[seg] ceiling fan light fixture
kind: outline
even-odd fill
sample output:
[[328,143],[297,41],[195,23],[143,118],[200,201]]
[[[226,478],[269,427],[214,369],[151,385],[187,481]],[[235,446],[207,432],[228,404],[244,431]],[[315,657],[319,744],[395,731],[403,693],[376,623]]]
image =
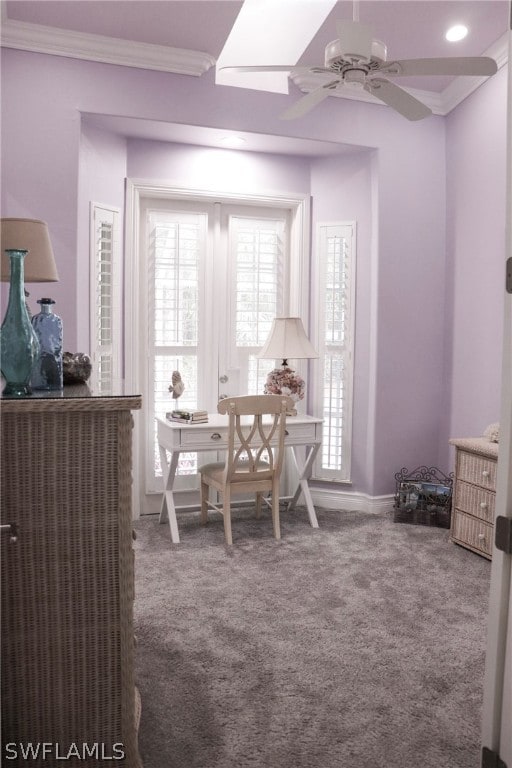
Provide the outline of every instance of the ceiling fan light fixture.
[[458,24],[454,25],[448,29],[445,35],[445,39],[450,42],[457,42],[465,38],[468,33],[468,28],[464,25]]
[[363,89],[365,84],[366,78],[366,74],[363,70],[354,69],[346,72],[344,79],[344,83],[348,86],[355,90],[359,90]]

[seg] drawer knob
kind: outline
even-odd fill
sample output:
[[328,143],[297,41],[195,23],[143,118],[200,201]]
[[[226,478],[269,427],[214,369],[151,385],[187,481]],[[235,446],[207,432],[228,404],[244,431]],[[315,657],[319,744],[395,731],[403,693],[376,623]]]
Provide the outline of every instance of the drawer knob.
[[212,433],[211,438],[212,440],[216,440],[216,441],[221,439],[221,435],[217,432],[213,432],[215,433]]
[[479,535],[478,533],[478,539],[482,541],[485,540],[485,535],[484,533],[480,533]]
[[482,475],[484,478],[488,478],[490,476],[490,472],[488,470],[484,470],[482,471]]
[[488,504],[486,502],[482,502],[480,503],[480,507],[482,510],[486,510],[488,508]]

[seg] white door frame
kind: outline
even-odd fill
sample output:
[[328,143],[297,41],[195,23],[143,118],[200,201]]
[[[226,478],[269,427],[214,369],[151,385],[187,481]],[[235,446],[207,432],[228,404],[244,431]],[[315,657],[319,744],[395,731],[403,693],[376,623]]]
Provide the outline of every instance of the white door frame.
[[[204,201],[215,201],[237,205],[241,204],[277,208],[288,208],[291,212],[290,239],[290,265],[294,272],[289,297],[289,313],[302,316],[307,332],[309,317],[309,292],[308,288],[310,228],[310,195],[265,192],[253,194],[186,188],[171,181],[159,181],[144,179],[127,179],[126,184],[124,304],[124,377],[127,391],[140,393],[143,382],[140,375],[140,364],[142,341],[140,337],[140,303],[141,269],[140,216],[141,200],[147,198],[159,198],[173,200]],[[134,412],[133,471],[133,490],[132,494],[134,517],[139,517],[145,485],[141,481],[140,412]]]
[[[512,768],[512,556],[499,550],[494,545],[492,557],[487,646],[482,725],[482,747],[493,751],[508,768]],[[505,293],[502,374],[502,391],[496,501],[496,516],[512,517],[512,293]],[[505,258],[512,258],[512,2],[510,8],[510,18],[508,66],[507,145],[506,240]]]

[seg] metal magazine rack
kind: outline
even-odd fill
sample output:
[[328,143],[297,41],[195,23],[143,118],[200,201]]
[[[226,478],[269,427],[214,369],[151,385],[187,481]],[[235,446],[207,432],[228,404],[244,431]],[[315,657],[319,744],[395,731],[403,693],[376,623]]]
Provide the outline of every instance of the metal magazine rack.
[[453,473],[447,475],[435,467],[421,466],[410,472],[407,468],[403,468],[395,474],[396,487],[393,514],[394,522],[450,528]]

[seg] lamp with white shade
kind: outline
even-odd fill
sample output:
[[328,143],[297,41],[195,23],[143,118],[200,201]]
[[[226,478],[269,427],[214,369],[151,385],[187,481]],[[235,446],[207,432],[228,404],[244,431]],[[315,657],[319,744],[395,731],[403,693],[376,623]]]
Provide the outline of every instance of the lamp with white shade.
[[25,302],[24,282],[51,282],[59,280],[52,249],[47,224],[39,220],[15,218],[2,218],[1,223],[1,280],[10,282],[9,300],[6,313],[0,332],[0,369],[6,383],[3,394],[7,396],[22,397],[31,393],[30,378],[39,353],[39,343],[32,326]]
[[301,319],[297,317],[282,317],[274,319],[269,336],[258,357],[268,359],[282,359],[282,366],[274,369],[268,374],[264,390],[264,394],[287,394],[296,402],[304,398],[305,390],[305,381],[288,364],[288,359],[313,359],[318,358],[318,354],[306,335]]

